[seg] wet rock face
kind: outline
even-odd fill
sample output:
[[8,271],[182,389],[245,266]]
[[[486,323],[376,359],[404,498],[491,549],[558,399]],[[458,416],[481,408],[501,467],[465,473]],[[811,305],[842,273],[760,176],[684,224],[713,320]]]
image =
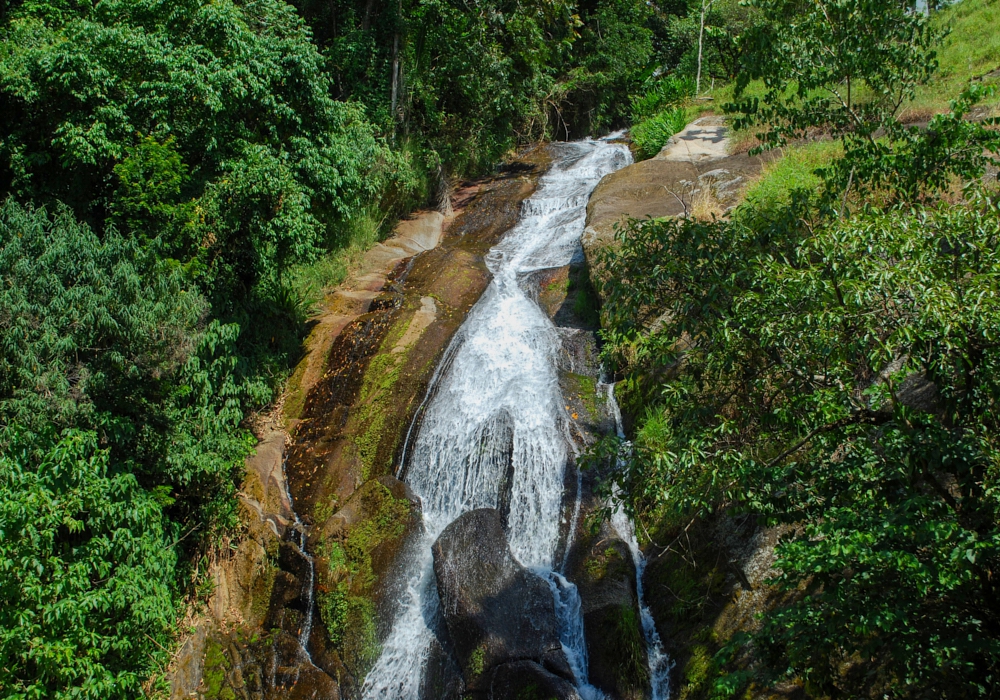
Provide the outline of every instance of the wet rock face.
[[342,696],[335,680],[310,662],[294,637],[283,632],[274,632],[264,635],[243,630],[236,630],[226,633],[216,630],[208,637],[204,654],[204,672],[199,684],[192,694],[171,697],[197,698],[201,700],[339,700]]
[[616,700],[641,700],[649,696],[649,682],[645,643],[642,633],[635,579],[635,569],[630,549],[605,522],[596,536],[581,539],[570,563],[568,574],[578,587],[583,615],[589,665],[589,682]]
[[[572,680],[572,673],[561,647],[552,593],[547,583],[520,565],[511,555],[500,512],[494,509],[480,509],[464,514],[445,529],[433,546],[434,565],[443,616],[469,691],[488,692],[493,670],[508,662],[529,659],[548,674],[568,680]],[[489,695],[498,698],[509,697],[505,695]]]
[[519,661],[499,666],[492,671],[488,685],[487,696],[489,700],[580,700],[580,697],[573,685],[564,679],[549,672],[534,662],[526,661]]

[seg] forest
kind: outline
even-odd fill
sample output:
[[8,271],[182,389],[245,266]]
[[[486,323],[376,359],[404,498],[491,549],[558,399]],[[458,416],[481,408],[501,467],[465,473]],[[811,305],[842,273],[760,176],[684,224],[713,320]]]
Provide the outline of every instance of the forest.
[[273,407],[302,354],[309,321],[324,290],[344,280],[353,258],[388,236],[401,216],[442,204],[461,183],[488,176],[517,149],[540,142],[596,137],[625,128],[637,161],[652,156],[693,117],[714,108],[756,154],[819,142],[827,149],[808,172],[768,183],[726,216],[630,220],[601,259],[601,357],[618,379],[619,402],[633,419],[628,442],[611,435],[582,459],[624,468],[601,486],[656,544],[727,512],[786,528],[775,567],[787,602],[763,613],[760,624],[725,643],[710,641],[697,678],[687,676],[680,697],[756,697],[792,679],[811,697],[990,698],[1000,689],[1000,209],[998,203],[1000,8],[996,0],[962,0],[972,19],[963,20],[947,5],[917,8],[908,0],[394,0],[0,0],[0,699],[70,700],[167,697],[165,676],[189,610],[212,595],[205,575],[214,551],[229,547],[241,530],[237,497],[257,421]]

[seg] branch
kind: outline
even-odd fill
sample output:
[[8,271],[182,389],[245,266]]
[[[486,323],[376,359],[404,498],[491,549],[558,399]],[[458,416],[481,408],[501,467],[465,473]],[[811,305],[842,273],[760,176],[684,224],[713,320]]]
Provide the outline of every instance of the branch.
[[880,422],[884,422],[889,419],[867,410],[862,413],[846,417],[832,423],[817,427],[811,431],[800,441],[777,456],[767,463],[766,468],[770,468],[785,458],[797,451],[818,434],[855,424],[869,423],[876,424]]

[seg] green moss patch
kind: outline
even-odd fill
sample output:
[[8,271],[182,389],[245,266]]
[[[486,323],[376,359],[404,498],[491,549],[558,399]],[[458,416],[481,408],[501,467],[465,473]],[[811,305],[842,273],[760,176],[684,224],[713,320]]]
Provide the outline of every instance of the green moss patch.
[[213,636],[207,638],[204,662],[202,682],[204,689],[204,700],[237,700],[232,688],[225,684],[226,676],[231,666],[220,641]]
[[318,605],[330,642],[352,674],[362,678],[378,656],[379,648],[376,632],[376,614],[373,599],[377,578],[373,558],[382,544],[403,538],[410,515],[410,502],[394,497],[388,487],[379,481],[374,480],[365,484],[356,495],[363,518],[338,539],[328,539],[317,548],[326,566],[320,573],[321,581],[317,598]]
[[603,398],[597,394],[596,380],[589,376],[571,373],[566,373],[566,384],[565,388],[569,395],[575,399],[587,414],[587,418],[596,422],[600,417]]
[[630,605],[622,605],[618,607],[615,624],[616,628],[613,637],[612,651],[618,662],[615,669],[615,674],[619,689],[630,689],[638,692],[645,687],[649,680],[648,667],[645,662],[645,646],[639,614],[636,608]]

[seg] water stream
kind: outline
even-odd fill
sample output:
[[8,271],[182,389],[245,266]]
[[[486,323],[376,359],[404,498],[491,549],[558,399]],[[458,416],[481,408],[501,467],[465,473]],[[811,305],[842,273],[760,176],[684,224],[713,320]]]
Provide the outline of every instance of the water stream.
[[[294,521],[288,532],[288,540],[305,563],[307,573],[305,583],[302,588],[302,593],[304,597],[304,611],[297,638],[301,658],[311,666],[315,666],[309,648],[309,643],[313,625],[315,602],[315,561],[313,556],[309,553],[306,545],[308,532],[306,527],[295,509],[294,500],[288,486],[288,478],[284,461],[282,467],[285,493]],[[272,679],[276,677],[276,671],[278,662],[276,650],[272,650]]]
[[494,278],[453,339],[432,382],[415,437],[407,447],[405,479],[422,502],[423,534],[406,562],[408,577],[398,615],[375,666],[364,682],[363,695],[366,700],[417,700],[435,629],[440,622],[431,546],[442,530],[464,512],[483,507],[505,508],[510,544],[514,557],[550,582],[560,618],[562,642],[571,661],[582,696],[595,699],[597,691],[587,684],[580,606],[575,587],[557,572],[564,475],[569,449],[567,416],[559,387],[557,361],[561,341],[553,323],[533,299],[528,280],[531,272],[568,265],[579,252],[588,198],[602,177],[631,162],[626,146],[599,140],[554,145],[554,164],[540,180],[535,194],[524,203],[520,220],[488,254],[486,263]]
[[[628,546],[632,555],[636,573],[636,585],[642,630],[647,650],[647,657],[651,683],[652,700],[668,700],[670,693],[669,677],[673,664],[665,650],[644,594],[643,578],[647,562],[638,544],[633,525],[624,511],[619,507],[612,516],[611,525]],[[614,384],[605,380],[598,383],[598,391],[604,391],[607,403],[611,409],[619,438],[625,439],[621,413],[614,392]]]

